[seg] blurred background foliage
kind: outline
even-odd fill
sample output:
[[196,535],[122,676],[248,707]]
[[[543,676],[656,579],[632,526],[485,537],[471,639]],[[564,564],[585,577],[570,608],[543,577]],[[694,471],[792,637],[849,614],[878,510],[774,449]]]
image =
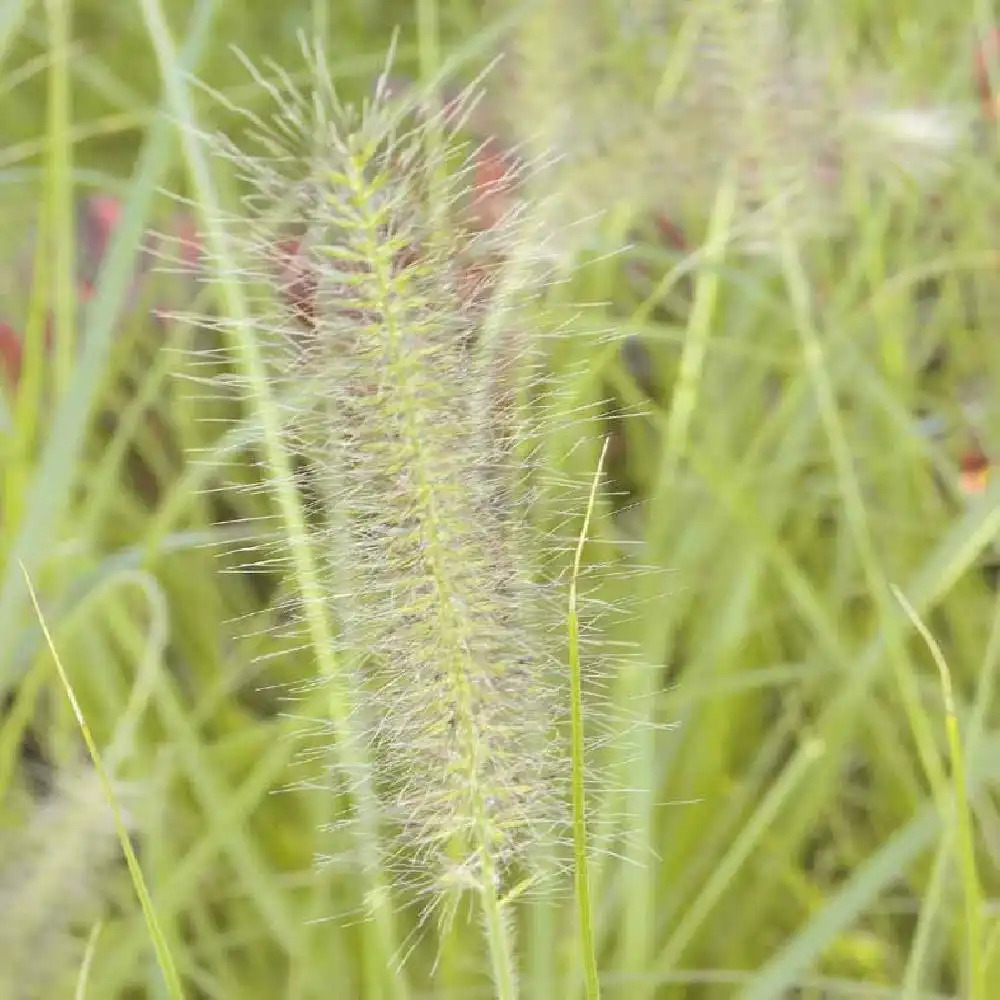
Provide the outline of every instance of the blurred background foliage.
[[[894,203],[859,196],[846,232],[809,249],[802,270],[737,256],[675,272],[686,256],[636,207],[628,165],[672,156],[671,146],[608,150],[595,211],[604,213],[558,298],[587,308],[553,361],[578,374],[577,403],[609,402],[613,481],[624,514],[595,541],[595,561],[625,535],[643,541],[643,560],[671,574],[633,631],[656,670],[608,681],[615,700],[659,726],[609,754],[609,780],[627,790],[602,813],[614,850],[596,859],[600,964],[611,998],[987,997],[1000,975],[998,749],[995,681],[1000,634],[990,566],[1000,513],[997,481],[977,478],[997,458],[996,141],[989,127],[933,195],[915,192]],[[215,305],[185,278],[147,272],[142,231],[171,229],[190,210],[156,191],[196,198],[192,167],[171,124],[179,109],[168,101],[151,0],[74,0],[67,120],[52,114],[53,1],[0,1],[0,249],[0,318],[25,350],[19,387],[3,395],[0,519],[0,788],[5,829],[22,829],[56,768],[78,759],[79,736],[23,588],[18,558],[28,563],[58,648],[100,745],[121,753],[135,835],[158,914],[190,997],[393,997],[395,975],[373,964],[357,866],[336,831],[338,800],[322,792],[325,703],[310,653],[286,649],[275,607],[296,582],[276,567],[229,573],[244,535],[276,516],[273,501],[256,493],[260,454],[238,441],[241,405],[192,379],[216,365],[210,336],[165,314]],[[398,71],[414,78],[459,55],[458,80],[470,80],[497,50],[496,22],[513,8],[458,0],[163,1],[171,36],[199,49],[194,75],[244,108],[267,103],[230,48],[298,70],[298,31],[321,39],[345,99],[365,97],[398,29]],[[980,113],[971,78],[971,48],[992,18],[985,5],[913,0],[798,5],[795,14],[842,56],[893,69],[893,98]],[[95,998],[164,996],[127,878],[112,870],[86,992]],[[517,906],[525,997],[581,996],[568,888]],[[551,0],[549,27],[520,38],[540,72],[531,95],[501,97],[500,119],[529,126],[529,102],[616,113],[574,77],[573,4]],[[419,935],[404,978],[412,996],[489,996],[476,925],[461,916],[449,932]],[[969,779],[973,833],[967,838],[938,672],[889,587],[899,585],[940,641],[950,668]],[[551,448],[568,473],[591,470],[596,449],[572,450],[573,428]],[[45,325],[60,312],[80,354],[45,351]],[[228,129],[237,121],[208,96],[191,91],[202,126]],[[71,894],[54,893],[41,923],[72,924]],[[18,984],[13,996],[69,995],[79,963],[46,995]],[[414,921],[403,897],[396,947],[405,952]],[[604,580],[608,601],[631,597],[629,577]],[[624,352],[593,333],[604,326],[630,338]],[[64,932],[82,941],[91,914]],[[281,683],[304,689],[288,703]],[[86,845],[64,848],[86,864]]]

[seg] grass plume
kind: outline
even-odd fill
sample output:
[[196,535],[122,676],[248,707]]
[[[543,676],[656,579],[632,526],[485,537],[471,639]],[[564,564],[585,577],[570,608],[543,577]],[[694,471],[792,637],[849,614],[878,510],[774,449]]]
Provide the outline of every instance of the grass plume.
[[305,46],[311,89],[301,91],[283,69],[247,67],[274,102],[269,116],[247,113],[249,139],[240,146],[219,135],[207,137],[212,153],[228,161],[244,193],[238,210],[220,220],[236,250],[237,279],[248,291],[253,328],[284,416],[281,441],[298,462],[297,486],[308,500],[309,544],[318,557],[329,619],[337,624],[337,653],[370,769],[367,775],[393,846],[382,862],[430,909],[442,901],[447,915],[467,891],[480,898],[497,995],[508,999],[517,993],[506,893],[524,888],[524,866],[569,844],[565,576],[557,569],[560,544],[533,517],[539,502],[577,497],[576,517],[587,509],[586,491],[563,485],[554,492],[541,471],[547,412],[559,404],[560,382],[544,374],[552,321],[537,308],[554,278],[541,218],[515,199],[483,226],[482,202],[507,192],[543,163],[520,164],[482,184],[463,128],[477,96],[471,88],[437,112],[392,94],[385,74],[363,107],[346,106],[339,100],[320,52]]

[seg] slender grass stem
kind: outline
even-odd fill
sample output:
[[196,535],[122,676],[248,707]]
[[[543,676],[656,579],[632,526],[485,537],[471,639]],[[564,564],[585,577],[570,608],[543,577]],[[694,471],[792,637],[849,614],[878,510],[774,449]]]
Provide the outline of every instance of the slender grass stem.
[[605,437],[593,481],[584,519],[575,552],[570,587],[568,617],[568,656],[570,676],[573,832],[574,844],[574,871],[581,956],[584,966],[584,981],[587,1000],[598,1000],[600,993],[596,948],[593,926],[588,860],[585,776],[583,701],[579,625],[577,602],[577,588],[583,554],[610,440]]

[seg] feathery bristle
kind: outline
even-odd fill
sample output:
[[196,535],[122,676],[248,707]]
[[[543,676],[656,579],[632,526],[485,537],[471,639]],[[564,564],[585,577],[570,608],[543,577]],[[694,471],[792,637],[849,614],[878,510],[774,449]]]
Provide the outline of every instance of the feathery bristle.
[[[553,274],[546,230],[523,202],[484,214],[480,204],[544,165],[522,162],[484,176],[461,129],[477,92],[463,92],[434,117],[386,84],[363,109],[343,106],[329,84],[320,56],[312,52],[314,88],[303,94],[284,77],[268,86],[275,104],[269,119],[253,117],[247,147],[211,136],[213,152],[229,160],[247,190],[240,210],[221,220],[238,255],[238,278],[250,294],[255,336],[265,346],[272,382],[285,407],[284,445],[305,463],[302,484],[310,499],[309,541],[321,564],[328,612],[338,625],[341,661],[349,670],[357,719],[366,734],[374,790],[400,850],[383,863],[433,897],[457,885],[496,895],[510,866],[554,843],[566,818],[566,756],[559,730],[565,712],[561,653],[565,620],[564,587],[545,567],[543,554],[559,544],[532,524],[531,513],[538,491],[539,407],[560,390],[543,375],[548,327],[534,310]],[[580,482],[577,514],[583,515],[587,483]]]

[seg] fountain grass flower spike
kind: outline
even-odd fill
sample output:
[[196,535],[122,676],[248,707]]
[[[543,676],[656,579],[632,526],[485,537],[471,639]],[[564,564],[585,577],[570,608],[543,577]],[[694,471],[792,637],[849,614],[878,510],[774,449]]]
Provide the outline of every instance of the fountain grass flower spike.
[[[308,50],[314,89],[302,93],[282,70],[248,68],[275,103],[270,117],[249,114],[246,143],[210,136],[213,153],[229,161],[245,191],[239,210],[221,220],[230,237],[286,420],[283,440],[303,470],[302,490],[310,497],[309,541],[321,564],[329,614],[338,627],[338,659],[348,682],[389,844],[388,863],[407,888],[432,907],[472,891],[481,902],[498,997],[515,996],[511,933],[504,894],[526,874],[525,863],[565,838],[568,758],[561,735],[567,707],[563,653],[566,589],[556,572],[539,565],[538,553],[555,550],[552,537],[539,538],[529,516],[540,488],[541,411],[558,395],[558,383],[541,375],[549,328],[537,307],[550,279],[542,231],[522,201],[483,224],[482,202],[515,182],[513,175],[477,176],[475,149],[461,138],[473,91],[450,103],[431,121],[418,103],[392,96],[383,76],[370,100],[357,109],[340,103],[319,54]],[[577,514],[585,510],[586,484],[582,482]]]

